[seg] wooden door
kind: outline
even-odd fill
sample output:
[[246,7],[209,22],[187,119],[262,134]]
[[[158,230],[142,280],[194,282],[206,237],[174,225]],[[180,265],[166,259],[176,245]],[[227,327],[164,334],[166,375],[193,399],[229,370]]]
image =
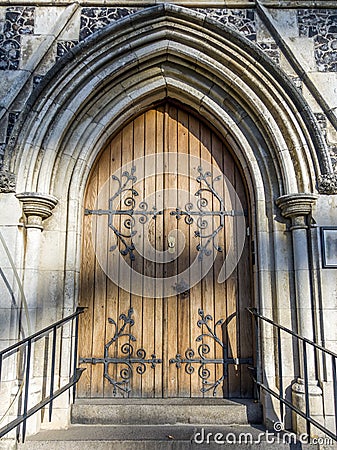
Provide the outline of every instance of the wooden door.
[[[110,269],[117,280],[125,271],[118,262],[122,259],[134,270],[153,279],[174,276],[187,268],[200,257],[200,235],[202,223],[197,224],[197,217],[192,224],[181,211],[187,205],[179,204],[183,190],[195,194],[202,185],[194,176],[183,176],[153,164],[153,176],[143,179],[136,166],[134,175],[138,177],[132,189],[128,208],[139,212],[143,198],[154,198],[162,212],[148,221],[146,234],[150,244],[160,252],[171,248],[172,260],[165,263],[149,260],[132,247],[131,239],[120,237],[130,234],[130,222],[137,216],[113,214],[114,230],[108,227],[108,217],[97,211],[97,196],[101,191],[99,208],[108,210],[109,200],[116,192],[117,180],[111,177],[120,167],[140,157],[155,154],[159,156],[171,152],[176,152],[177,172],[192,170],[183,154],[199,159],[201,168],[205,161],[220,169],[232,184],[247,214],[248,206],[242,177],[232,156],[217,134],[194,115],[175,105],[168,103],[151,109],[137,117],[120,131],[103,150],[94,167],[87,188],[84,207],[80,305],[88,307],[80,323],[79,353],[81,366],[86,368],[79,383],[77,396],[84,397],[252,397],[252,386],[247,367],[252,364],[253,335],[250,317],[246,310],[251,304],[251,273],[248,238],[246,238],[241,258],[235,269],[224,283],[218,284],[217,279],[230,245],[236,245],[230,216],[224,217],[224,226],[217,234],[217,244],[207,247],[216,259],[209,272],[195,285],[178,286],[176,295],[149,297],[149,289],[129,293],[134,282],[133,274],[129,276],[130,289],[121,287],[106,275],[107,267],[94,256],[98,245],[107,259],[114,253],[117,259]],[[217,197],[209,192],[204,192],[209,208],[219,211],[219,198],[229,202],[222,187]],[[178,230],[185,239],[184,248],[178,238],[172,245],[172,230]],[[107,225],[98,229],[91,224],[99,218]],[[166,197],[165,189],[170,189],[170,208],[165,208]],[[175,189],[177,205],[181,210],[174,211],[172,205]],[[109,188],[102,191],[108,180]],[[219,220],[216,214],[211,220]],[[122,234],[117,237],[116,230]]]

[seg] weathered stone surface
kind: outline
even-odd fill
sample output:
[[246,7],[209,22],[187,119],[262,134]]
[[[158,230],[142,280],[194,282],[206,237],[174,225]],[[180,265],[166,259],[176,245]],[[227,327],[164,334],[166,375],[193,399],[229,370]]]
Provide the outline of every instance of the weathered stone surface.
[[104,425],[111,424],[133,424],[144,425],[189,423],[226,424],[236,424],[261,423],[261,408],[259,404],[255,403],[251,400],[243,400],[238,402],[224,399],[195,399],[132,399],[112,400],[108,402],[98,400],[88,401],[79,401],[72,406],[72,424],[99,424]]
[[288,9],[270,9],[270,13],[277,27],[279,33],[285,38],[295,38],[299,36],[298,22],[297,15]]
[[290,449],[297,450],[316,450],[320,446],[312,444],[296,443],[294,437],[289,444],[289,438],[282,439],[283,432],[274,435],[276,440],[272,443],[273,435],[266,436],[264,427],[254,425],[221,426],[209,426],[179,425],[175,426],[165,425],[163,426],[114,426],[107,426],[103,428],[98,426],[89,426],[85,427],[73,426],[67,430],[55,432],[45,431],[39,436],[33,437],[18,446],[18,450],[38,450],[42,449],[57,450],[62,444],[62,450],[90,450],[94,448],[98,450],[154,450],[190,450],[204,449],[215,450],[219,448],[227,450],[234,448],[252,450],[257,447],[262,450],[269,450],[272,446],[279,450],[286,450]]
[[298,11],[299,35],[311,38],[313,38],[315,45],[315,58],[318,70],[324,72],[337,72],[337,14],[336,10],[324,9],[304,9]]
[[44,7],[39,6],[35,12],[35,24],[34,33],[37,35],[47,35],[51,33],[52,29],[62,13],[64,9],[63,7]]
[[209,17],[216,21],[225,25],[239,32],[244,35],[248,39],[254,41],[256,40],[256,28],[255,11],[247,9],[242,10],[240,9],[208,8],[202,9],[200,8],[196,10],[205,14]]
[[290,38],[286,38],[287,43],[300,63],[303,70],[307,73],[317,71],[316,66],[316,62],[314,56],[314,43],[310,40],[305,40],[302,38],[296,38],[292,37]]
[[18,69],[20,65],[21,49],[21,35],[33,34],[34,30],[34,15],[35,7],[26,7],[16,6],[14,7],[9,7],[6,12],[5,22],[3,27],[3,31],[0,35],[0,70],[14,70]]
[[82,8],[81,17],[81,23],[80,27],[79,40],[83,40],[100,29],[105,27],[110,24],[118,20],[139,10],[138,8],[122,7],[113,8],[101,7],[88,7]]
[[337,173],[330,173],[328,174],[324,174],[319,176],[318,181],[318,190],[320,193],[329,195],[333,194],[337,194]]
[[15,175],[12,173],[8,171],[4,170],[0,170],[0,192],[3,193],[8,193],[15,192],[16,183],[15,182]]

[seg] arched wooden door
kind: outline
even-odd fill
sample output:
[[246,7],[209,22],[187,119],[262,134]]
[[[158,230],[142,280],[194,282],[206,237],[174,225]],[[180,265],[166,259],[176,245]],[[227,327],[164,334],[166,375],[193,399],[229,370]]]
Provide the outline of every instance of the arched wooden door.
[[[83,232],[80,305],[88,307],[80,323],[79,353],[81,366],[86,368],[78,385],[78,397],[226,397],[252,397],[252,385],[247,366],[252,365],[253,347],[253,335],[250,317],[246,310],[251,304],[251,273],[248,238],[246,238],[241,259],[231,275],[222,285],[216,281],[225,259],[228,246],[233,239],[233,227],[227,226],[233,218],[229,215],[224,218],[224,225],[217,234],[217,243],[202,244],[215,254],[215,261],[209,272],[194,286],[177,287],[177,295],[149,298],[147,293],[131,293],[114,282],[106,275],[106,267],[95,256],[95,249],[99,246],[105,249],[107,258],[114,253],[137,272],[153,277],[169,277],[184,270],[196,259],[200,258],[202,223],[183,215],[180,190],[195,193],[202,187],[199,179],[167,172],[153,165],[153,175],[133,185],[128,205],[119,205],[119,215],[115,212],[112,218],[115,229],[108,226],[108,213],[109,197],[113,197],[121,185],[110,177],[118,168],[143,156],[177,151],[177,168],[186,163],[185,171],[191,169],[181,155],[187,155],[212,164],[223,172],[236,190],[244,211],[249,211],[242,177],[231,155],[217,135],[194,115],[172,104],[167,103],[145,112],[126,125],[103,150],[94,167],[86,190]],[[164,210],[154,218],[149,216],[147,232],[150,244],[159,251],[172,252],[172,260],[165,263],[149,260],[132,248],[132,239],[124,238],[130,234],[130,220],[137,219],[134,214],[123,216],[121,210],[140,210],[142,199],[152,195]],[[174,213],[172,208],[165,209],[165,190],[177,190],[177,206],[182,209]],[[225,192],[217,192],[219,198],[205,190],[203,194],[212,210],[219,211],[219,199]],[[172,232],[177,228],[185,238],[185,245],[178,259],[173,253],[181,251],[178,237],[172,240]],[[101,197],[98,211],[96,199],[106,181],[110,179],[108,192]],[[91,231],[94,220],[105,220],[105,229]],[[112,269],[117,278],[125,271],[115,262]],[[134,175],[140,179],[136,166]],[[129,282],[131,286],[134,281],[131,274]],[[219,220],[216,214],[211,220]]]

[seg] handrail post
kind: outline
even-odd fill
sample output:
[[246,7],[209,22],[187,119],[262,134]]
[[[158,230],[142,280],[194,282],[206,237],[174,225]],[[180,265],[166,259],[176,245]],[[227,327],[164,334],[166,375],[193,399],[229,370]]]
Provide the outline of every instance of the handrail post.
[[281,338],[281,331],[278,327],[277,330],[278,350],[278,365],[279,381],[280,403],[280,415],[281,423],[284,424],[284,405],[282,401],[284,398],[283,377],[282,357]]
[[[255,328],[255,343],[256,363],[255,361],[256,367],[256,376],[258,381],[261,381],[261,374],[259,369],[260,365],[260,345],[259,332],[260,334],[259,319],[255,314],[253,317],[254,318]],[[260,400],[260,392],[259,387],[255,382],[256,399]],[[254,310],[256,311],[255,307]]]
[[[74,345],[73,366],[73,375],[75,376],[76,369],[77,365],[78,353],[78,340],[79,320],[79,315],[84,312],[85,308],[83,307],[77,307],[76,312],[78,312],[75,319],[75,328]],[[76,393],[76,384],[74,384],[73,387],[73,402],[75,401]]]
[[24,392],[24,401],[23,416],[24,420],[22,426],[22,442],[24,442],[26,433],[26,425],[28,406],[29,389],[30,375],[31,352],[32,341],[30,339],[27,344],[27,345],[26,368],[24,381],[25,385]]
[[[304,372],[304,380],[305,402],[305,409],[306,417],[309,418],[310,416],[310,408],[309,387],[308,369],[307,354],[307,345],[305,341],[302,341],[303,345],[303,350]],[[308,436],[310,436],[310,421],[306,419],[306,431]]]
[[336,363],[336,356],[335,358],[332,354],[331,359],[332,357],[332,372],[333,386],[334,402],[335,428],[335,432],[337,436],[337,382]]
[[[57,330],[56,325],[53,329],[52,344],[52,358],[50,376],[50,395],[51,399],[54,391],[54,387],[55,367],[56,347]],[[53,403],[52,399],[49,405],[49,422],[51,421],[53,404]]]

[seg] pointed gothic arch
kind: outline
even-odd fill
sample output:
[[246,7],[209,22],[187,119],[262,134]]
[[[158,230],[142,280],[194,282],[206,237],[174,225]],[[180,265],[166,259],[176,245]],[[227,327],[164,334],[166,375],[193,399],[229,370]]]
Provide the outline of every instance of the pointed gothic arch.
[[66,175],[65,187],[69,184],[75,170],[78,175],[78,183],[87,176],[88,169],[107,139],[127,120],[153,103],[168,97],[176,98],[192,107],[215,126],[224,137],[234,142],[241,157],[241,163],[255,173],[254,162],[259,166],[262,177],[280,195],[290,192],[312,192],[315,188],[316,178],[319,174],[331,171],[329,157],[313,116],[299,92],[262,52],[236,32],[198,13],[179,7],[166,4],[143,10],[100,31],[70,51],[47,75],[28,103],[19,123],[7,155],[7,163],[18,178],[18,190],[49,192],[59,195],[58,180]]

